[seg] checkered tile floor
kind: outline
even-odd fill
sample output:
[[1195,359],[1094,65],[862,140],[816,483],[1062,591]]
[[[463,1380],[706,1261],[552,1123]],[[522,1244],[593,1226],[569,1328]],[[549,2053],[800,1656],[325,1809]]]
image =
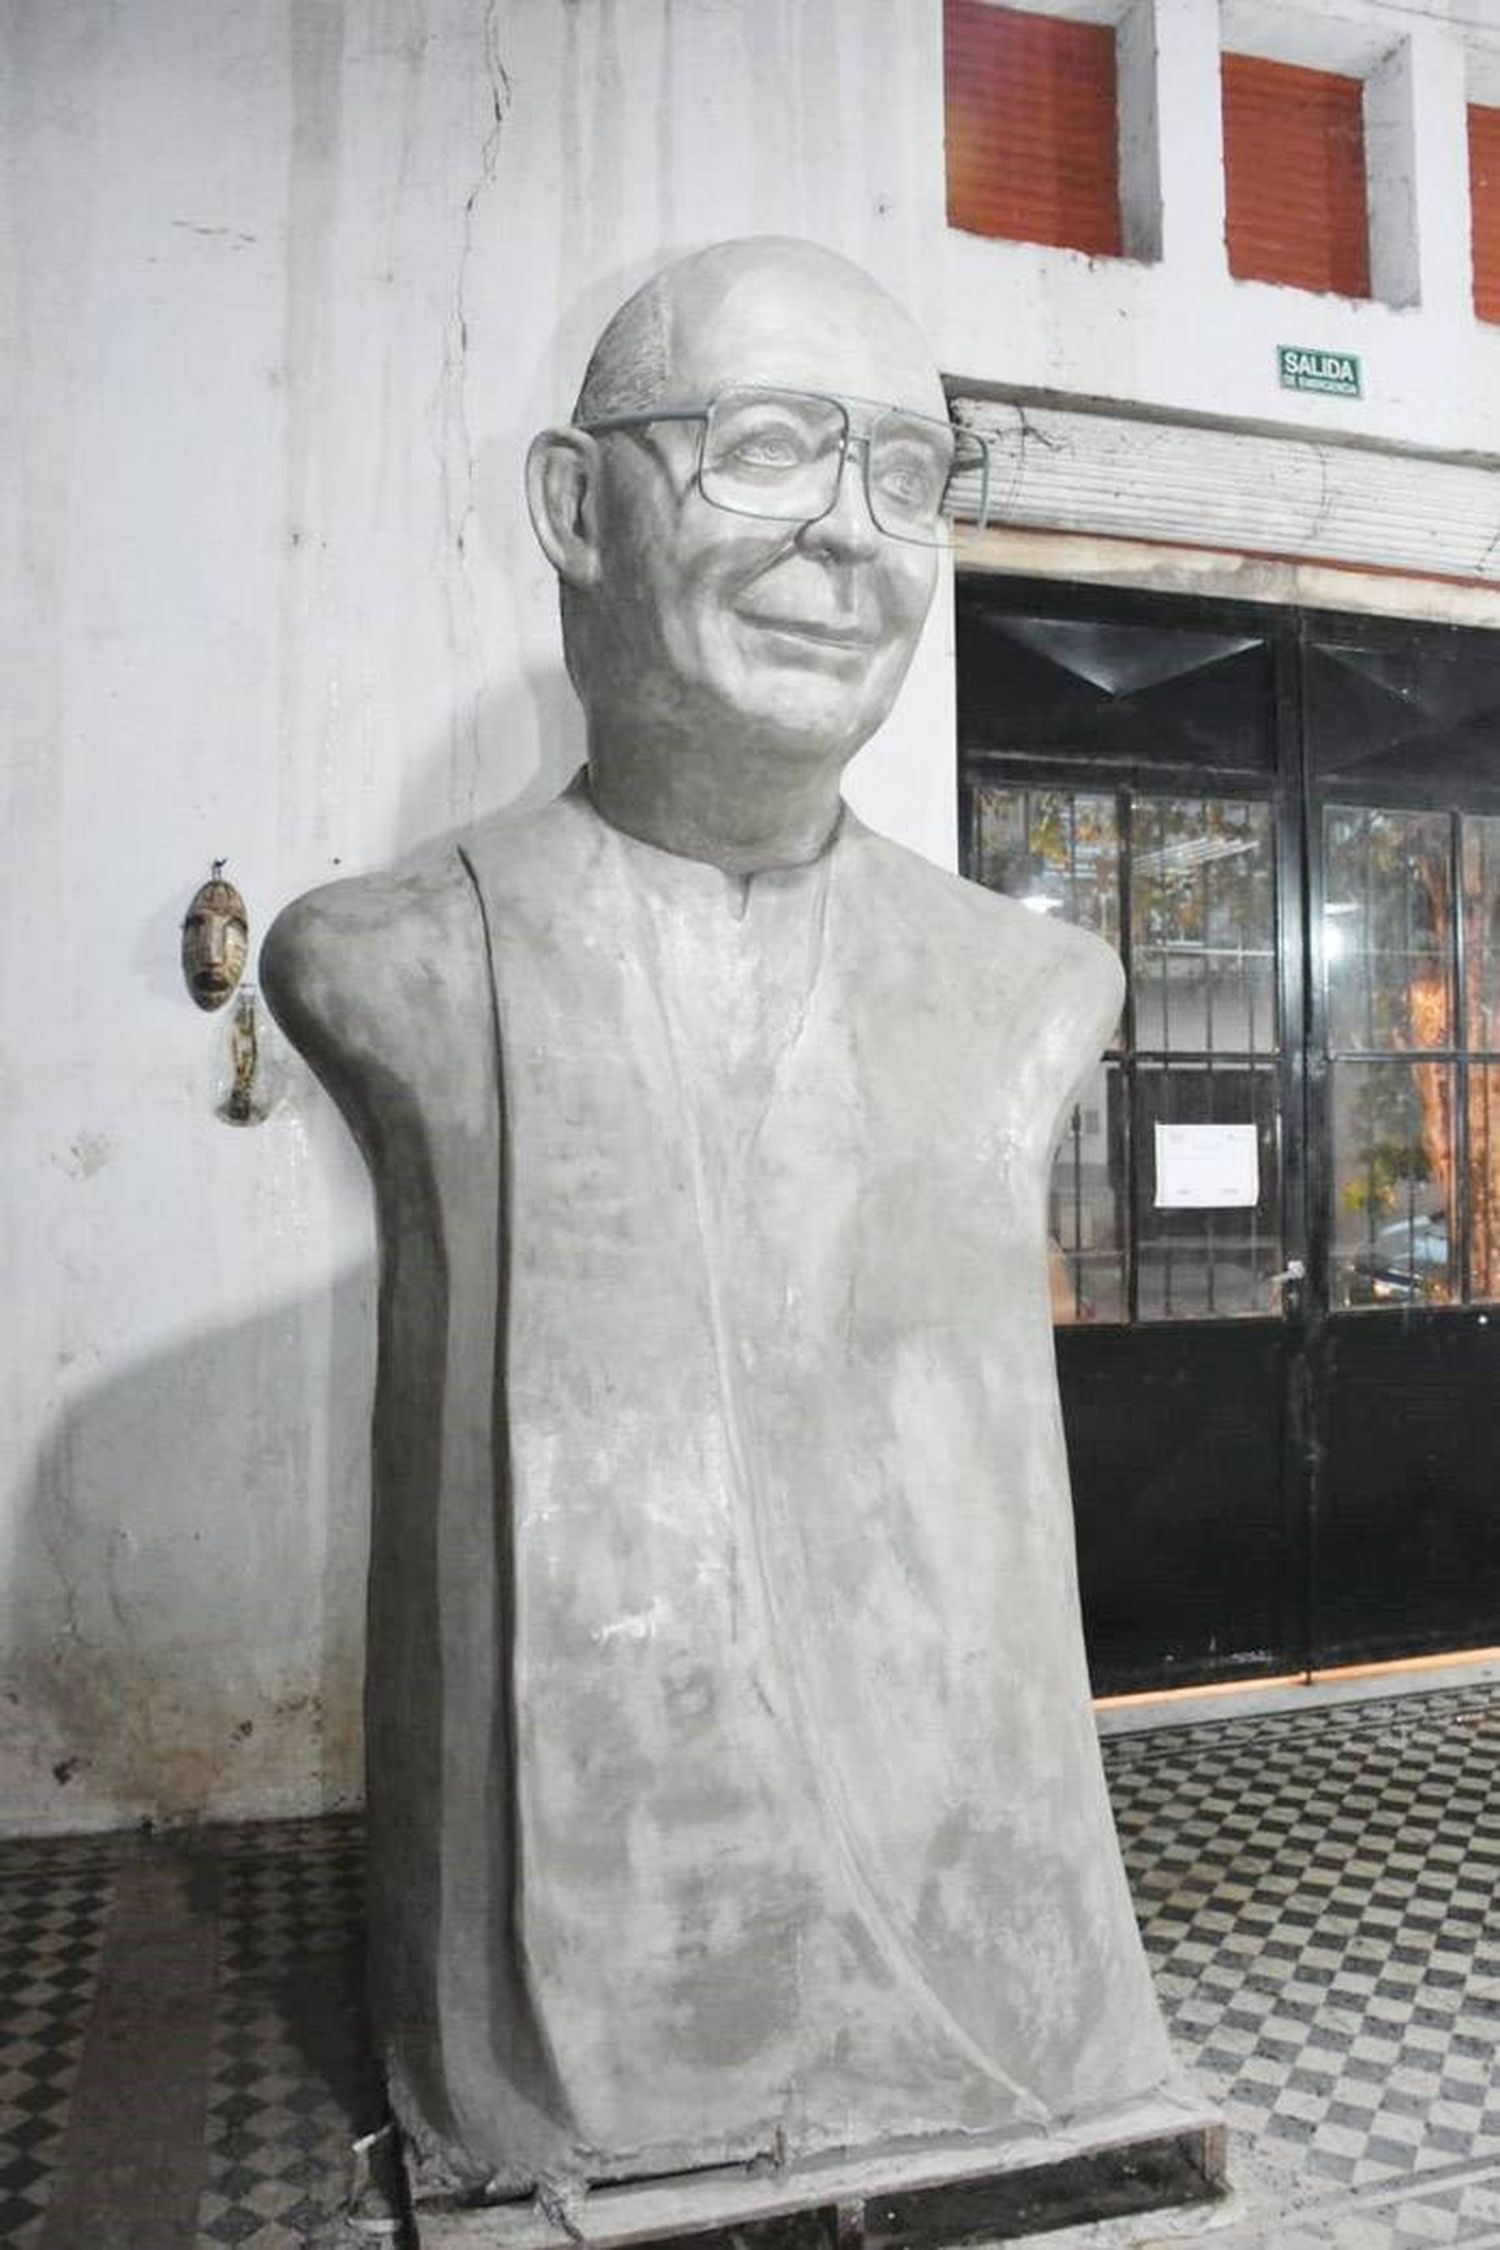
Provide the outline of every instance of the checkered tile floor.
[[1500,2246],[1500,1692],[1479,1688],[1116,1739],[1106,1747],[1111,1792],[1149,1955],[1179,2053],[1227,2113],[1238,2197],[1210,2238],[1243,2250],[1428,2250],[1434,2245]]
[[[1179,2213],[1051,2235],[1053,2246],[1219,2242],[1228,2250],[1500,2250],[1500,1912],[1500,1689],[1471,1689],[1116,1738],[1105,1746],[1111,1787],[1146,1942],[1180,2055],[1229,2114],[1234,2198],[1211,2217]],[[359,1995],[360,1854],[357,1824],[337,1819],[216,1832],[195,1841],[213,1874],[194,1894],[217,1923],[205,2158],[195,2217],[197,2250],[320,2250],[357,2240],[338,2220],[352,2138],[379,2122],[379,2098],[362,2031]],[[116,1879],[139,1844],[115,1838],[0,1844],[0,2242],[40,2250],[65,2153],[70,2103],[80,2076]],[[141,2212],[151,2212],[152,2181],[141,2181]],[[159,2240],[143,2221],[141,2250]]]
[[[381,2122],[381,2100],[365,2037],[361,2001],[361,1854],[358,1822],[338,1818],[208,1832],[194,1840],[200,1856],[208,1845],[214,1880],[197,1884],[199,1909],[215,1916],[217,1965],[207,2093],[206,2144],[196,2216],[197,2250],[322,2250],[361,2239],[340,2224],[353,2139]],[[117,1872],[139,1846],[133,1838],[0,1843],[0,2243],[36,2250],[65,2156],[64,2130],[96,1992],[103,1933]],[[150,2231],[154,2180],[141,2179],[139,2232],[117,2238],[147,2250],[182,2233]]]
[[56,2166],[95,1994],[105,1925],[122,1848],[119,1838],[0,1845],[0,2243],[28,2244],[34,2241]]
[[251,2245],[253,2250],[296,2250],[327,2235],[348,2182],[351,2141],[382,2122],[381,2091],[368,2055],[361,2000],[362,1862],[357,1824],[342,1820],[224,1831],[221,1879],[219,1978],[208,2104],[208,2174],[197,2213],[200,2247]]

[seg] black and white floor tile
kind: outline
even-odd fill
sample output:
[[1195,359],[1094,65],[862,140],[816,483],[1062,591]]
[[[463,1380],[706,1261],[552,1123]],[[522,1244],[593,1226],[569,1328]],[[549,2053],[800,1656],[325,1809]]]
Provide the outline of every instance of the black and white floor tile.
[[351,2142],[381,2123],[381,2095],[368,2055],[361,1996],[362,1862],[357,1824],[344,1820],[224,1831],[220,1879],[220,1955],[208,2101],[207,2170],[198,2210],[199,2245],[257,2250],[298,2250],[330,2229],[349,2181]]
[[110,1837],[0,1845],[0,2243],[28,2245],[36,2238],[57,2169],[71,2097],[94,2004],[115,1871],[124,1849],[120,1838]]
[[1229,2119],[1235,2197],[1204,2236],[1241,2250],[1414,2250],[1415,2245],[1500,2245],[1500,1694],[1479,1687],[1119,1738],[1105,1748],[1112,1796],[1145,1941],[1178,2051]]
[[[1226,2250],[1500,2250],[1500,1689],[1477,1687],[1115,1737],[1105,1745],[1112,1795],[1149,1955],[1180,2054],[1230,2120],[1232,2197],[1217,2209],[1106,2223],[1050,2236],[1053,2246],[1222,2243]],[[359,2240],[340,2220],[352,2141],[379,2123],[379,2094],[364,2035],[360,1993],[361,1862],[357,1822],[338,1818],[213,1832],[195,1837],[187,1910],[212,1920],[205,2143],[174,2233],[141,2231],[141,2249],[191,2240],[204,2250],[321,2250]],[[0,2241],[24,2250],[74,2250],[47,2223],[62,2208],[70,2110],[87,2058],[115,1889],[137,1853],[174,1851],[174,1840],[112,1837],[0,1844]],[[152,2182],[140,2181],[142,2212],[151,2212]]]

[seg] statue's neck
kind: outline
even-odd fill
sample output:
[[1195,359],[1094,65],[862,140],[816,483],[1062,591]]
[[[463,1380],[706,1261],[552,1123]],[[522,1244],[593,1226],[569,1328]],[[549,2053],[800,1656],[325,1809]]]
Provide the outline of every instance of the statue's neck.
[[728,779],[723,768],[682,755],[658,768],[636,761],[591,756],[587,788],[596,810],[612,827],[663,850],[718,867],[728,875],[742,876],[805,865],[817,859],[830,843],[841,819],[840,767],[808,773],[788,772],[782,766]]

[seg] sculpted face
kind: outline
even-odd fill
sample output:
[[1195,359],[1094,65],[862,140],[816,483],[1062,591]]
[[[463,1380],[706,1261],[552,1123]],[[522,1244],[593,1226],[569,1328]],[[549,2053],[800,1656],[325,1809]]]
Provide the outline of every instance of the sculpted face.
[[[586,662],[579,683],[594,723],[690,749],[717,740],[778,763],[842,765],[884,719],[906,672],[930,602],[936,567],[934,550],[883,534],[870,517],[859,445],[850,447],[832,509],[812,522],[780,521],[726,511],[705,497],[696,477],[703,423],[664,421],[598,433],[595,495],[596,576],[586,595]],[[856,268],[807,244],[746,242],[678,268],[668,300],[665,395],[652,406],[698,406],[728,386],[774,386],[833,395],[847,404],[856,440],[883,404],[946,420],[944,396],[923,341],[905,314]]]

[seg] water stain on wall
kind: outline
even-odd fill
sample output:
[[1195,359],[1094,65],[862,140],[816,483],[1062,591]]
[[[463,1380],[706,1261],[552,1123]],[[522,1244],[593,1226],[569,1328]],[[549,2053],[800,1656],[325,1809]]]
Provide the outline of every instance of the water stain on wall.
[[[31,1474],[13,1569],[18,1624],[9,1708],[36,1714],[32,1735],[37,1805],[13,1813],[45,1827],[47,1794],[69,1798],[56,1823],[182,1819],[346,1805],[359,1794],[365,1467],[362,1445],[328,1459],[324,1491],[308,1492],[309,1462],[272,1430],[262,1460],[214,1454],[213,1433],[265,1422],[243,1395],[280,1396],[291,1424],[309,1419],[298,1385],[316,1354],[296,1310],[187,1343],[80,1393],[58,1418]],[[334,1310],[338,1338],[358,1338],[368,1330],[368,1275],[342,1283]],[[331,1532],[319,1558],[317,1522],[326,1511]]]
[[109,1161],[112,1151],[110,1140],[105,1134],[82,1130],[71,1142],[65,1162],[66,1170],[77,1179],[90,1179],[99,1173]]

